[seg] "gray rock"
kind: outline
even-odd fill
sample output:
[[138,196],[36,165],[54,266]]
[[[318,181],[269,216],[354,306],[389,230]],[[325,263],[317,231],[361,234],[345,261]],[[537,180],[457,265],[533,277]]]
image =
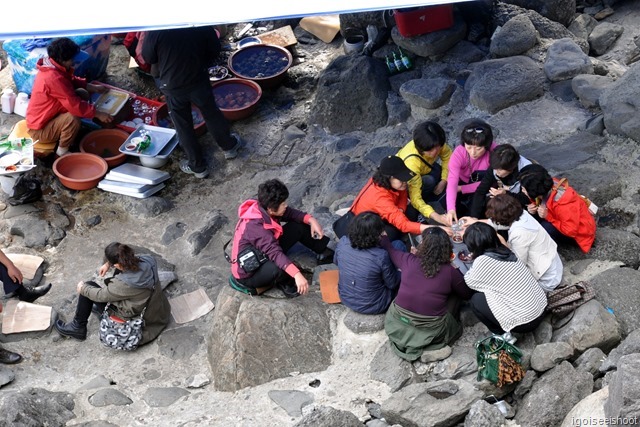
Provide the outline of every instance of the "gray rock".
[[171,224],[165,228],[165,231],[162,237],[162,242],[164,245],[168,245],[183,236],[186,230],[187,225],[181,222],[178,222]]
[[171,405],[181,398],[190,394],[190,392],[180,387],[150,387],[144,394],[142,398],[149,407],[167,407]]
[[376,332],[384,329],[385,314],[371,315],[358,313],[352,310],[348,310],[344,318],[344,324],[348,329],[357,334],[367,334]]
[[446,345],[446,346],[442,348],[437,350],[425,351],[421,354],[420,360],[422,363],[426,363],[435,362],[443,360],[447,358],[452,354],[452,350],[450,346]]
[[553,95],[555,99],[564,102],[568,103],[577,100],[577,98],[571,86],[571,80],[561,80],[563,81],[554,82],[549,85],[549,93]]
[[579,99],[582,105],[586,108],[590,108],[599,107],[599,100],[605,89],[613,83],[613,79],[609,77],[586,74],[574,77],[571,82],[571,86],[574,92]]
[[524,377],[516,386],[513,392],[513,396],[520,401],[526,394],[530,392],[535,382],[538,378],[538,376],[536,372],[532,370],[527,370]]
[[434,363],[433,368],[427,375],[427,381],[434,381],[448,379],[458,379],[468,375],[477,373],[478,366],[477,366],[475,349],[472,347],[454,345],[451,355],[445,359]]
[[0,409],[2,416],[0,419],[0,427],[35,426],[63,426],[70,420],[77,417],[73,412],[74,406],[74,402],[73,395],[63,392],[53,392],[38,388],[28,388],[18,392],[7,392],[3,394]]
[[191,246],[191,254],[195,256],[199,254],[209,243],[215,234],[224,226],[229,222],[228,218],[219,211],[212,211],[207,214],[204,220],[204,224],[186,238]]
[[575,36],[585,40],[588,40],[589,35],[598,24],[598,21],[589,14],[584,13],[577,16],[571,23],[568,27],[568,30],[572,32]]
[[371,132],[387,123],[386,99],[387,93],[390,89],[387,74],[386,66],[380,61],[364,56],[347,55],[336,58],[320,73],[316,97],[310,112],[310,122],[319,124],[334,133],[344,133],[356,130]]
[[56,203],[47,203],[44,210],[43,214],[45,218],[49,221],[52,226],[62,229],[68,228],[70,224],[69,218],[60,204]]
[[13,206],[11,205],[7,207],[2,214],[2,218],[6,220],[7,219],[18,217],[22,215],[26,215],[33,212],[40,212],[41,209],[31,204],[23,204],[21,205]]
[[189,377],[186,382],[187,383],[186,387],[189,388],[195,389],[205,387],[205,386],[210,384],[211,380],[204,374],[196,374],[196,375]]
[[204,341],[204,337],[199,334],[196,326],[185,326],[172,329],[166,330],[160,335],[156,341],[158,345],[158,350],[160,354],[175,360],[189,359],[198,349]]
[[599,114],[592,117],[587,120],[584,124],[579,126],[578,129],[580,131],[584,131],[601,137],[605,129],[604,118],[604,114]]
[[88,227],[93,227],[101,223],[102,221],[102,217],[99,215],[92,215],[85,220],[85,225]]
[[569,269],[570,273],[574,275],[579,275],[586,271],[586,269],[595,261],[592,259],[584,259],[586,260],[581,260],[574,263]]
[[[596,239],[594,245],[589,253],[589,257],[600,260],[621,261],[624,265],[635,268],[640,267],[640,238],[634,234],[626,231],[602,227],[599,227],[596,232]],[[562,252],[568,260],[576,258],[568,253]],[[594,198],[592,199],[600,206],[604,205]]]
[[636,353],[640,353],[640,329],[636,329],[629,334],[616,348],[614,348],[599,366],[599,371],[603,373],[617,368],[620,358],[626,355]]
[[640,295],[637,291],[637,284],[640,280],[640,272],[630,268],[613,268],[600,273],[593,277],[590,281],[596,291],[596,298],[605,306],[613,309],[615,317],[619,323],[622,336],[625,337],[635,330],[640,328],[640,314],[637,309],[640,299]]
[[536,345],[542,344],[549,343],[551,340],[553,332],[553,328],[550,322],[546,321],[543,321],[534,332],[534,340]]
[[469,102],[481,110],[495,113],[512,105],[532,100],[543,95],[545,78],[544,74],[537,63],[528,57],[520,56],[491,60],[473,64],[473,70],[465,84],[465,90],[469,92]]
[[382,382],[388,385],[393,393],[394,392],[401,389],[411,382],[416,376],[411,363],[397,356],[392,350],[390,342],[386,341],[379,349],[374,356],[371,362],[370,371],[371,379]]
[[132,214],[141,218],[153,218],[161,214],[170,210],[173,206],[172,202],[167,199],[157,196],[153,196],[143,199],[137,199],[126,196],[116,196],[122,205],[124,210]]
[[101,375],[99,375],[80,387],[79,386],[78,391],[83,390],[87,390],[100,388],[112,386],[113,382],[109,379]]
[[462,421],[474,402],[482,397],[482,392],[476,389],[468,382],[461,380],[443,380],[429,383],[412,384],[395,393],[382,404],[382,415],[388,423],[401,425],[405,427],[419,427],[452,426]]
[[483,49],[479,46],[466,40],[462,40],[450,49],[442,56],[441,61],[450,64],[459,64],[463,66],[467,64],[474,63],[483,60],[487,55],[487,51]]
[[606,89],[600,98],[599,103],[604,115],[605,126],[610,133],[626,136],[640,142],[640,121],[637,120],[640,114],[637,104],[637,100],[640,96],[640,62],[635,62],[624,75]]
[[[352,195],[347,205],[350,206],[358,193],[361,189],[364,182],[372,175],[373,167],[369,168],[363,166],[362,162],[358,161],[339,163],[331,177],[326,189],[326,200],[330,203],[348,194]],[[396,150],[389,149],[388,152],[395,154]],[[386,155],[381,155],[380,158],[384,157]]]
[[[599,301],[592,299],[576,309],[570,322],[555,331],[553,335],[552,342],[565,342],[572,346],[576,352],[581,353],[592,347],[597,347],[606,352],[610,350],[620,342],[620,338],[619,326],[615,316],[608,312]],[[598,286],[594,285],[598,290]]]
[[285,410],[290,417],[298,417],[302,416],[302,408],[314,402],[313,395],[301,391],[293,390],[270,390],[268,393],[269,398]]
[[[424,73],[421,69],[414,68],[414,69],[401,73],[393,75],[389,77],[389,81],[391,86],[391,91],[395,93],[399,93],[401,86],[407,82],[413,80],[421,79]],[[380,58],[383,60],[385,58]]]
[[531,368],[538,372],[544,372],[556,366],[561,362],[570,358],[573,354],[573,350],[572,346],[564,342],[550,342],[552,343],[540,344],[535,347],[531,355]]
[[349,150],[355,147],[360,143],[360,139],[353,137],[344,137],[336,141],[335,146],[335,152],[339,152],[347,150]]
[[91,395],[88,400],[91,405],[95,407],[103,407],[112,405],[117,406],[122,406],[131,404],[133,402],[130,398],[120,391],[115,389],[107,388],[106,389],[102,389]]
[[517,5],[524,8],[533,10],[552,21],[557,22],[565,26],[569,25],[575,14],[576,2],[575,0],[508,0],[506,3]]
[[[558,144],[527,144],[518,150],[529,159],[534,159],[548,169],[552,175],[557,175],[565,171],[575,173],[576,168],[584,163],[598,158],[598,153],[606,141],[603,137],[599,137],[585,132],[575,132],[561,140]],[[571,185],[575,187],[574,176],[567,174]],[[620,176],[613,176],[612,180],[618,181]],[[576,188],[580,191],[580,186]]]
[[144,370],[143,375],[145,379],[149,381],[157,379],[161,377],[163,374],[159,371],[155,369],[150,369],[152,370]]
[[287,141],[294,141],[300,139],[304,139],[306,135],[306,134],[303,130],[298,127],[294,125],[290,125],[292,126],[287,127],[284,132],[284,139]]
[[408,38],[401,35],[396,25],[391,32],[391,36],[395,44],[404,50],[412,53],[418,56],[427,58],[442,55],[464,38],[467,31],[467,26],[465,21],[459,16],[455,16],[454,24],[450,28],[413,37]]
[[521,425],[553,427],[559,425],[573,406],[592,392],[593,386],[593,378],[589,373],[575,370],[569,362],[565,361],[559,365],[542,375],[540,379],[535,382],[530,392],[524,396],[515,418],[516,422]]
[[411,115],[411,106],[400,96],[394,92],[389,92],[386,103],[388,114],[387,126],[394,126],[398,124],[406,122]]
[[456,87],[455,83],[447,79],[441,78],[432,78],[430,79],[425,79],[411,80],[403,84],[400,88],[400,94],[405,101],[411,105],[427,109],[437,109],[448,102]]
[[544,65],[544,71],[548,79],[553,82],[561,81],[570,79],[580,74],[593,74],[593,66],[589,58],[573,40],[567,38],[556,41],[549,47]]
[[606,22],[601,22],[593,29],[588,38],[591,49],[596,55],[601,55],[607,52],[607,51],[620,36],[624,32],[624,27],[617,24]]
[[604,406],[606,416],[615,419],[620,417],[624,420],[637,420],[640,415],[640,406],[637,405],[640,400],[640,353],[636,353],[624,356],[620,359],[617,372],[613,378],[609,385],[609,396]]
[[538,33],[531,21],[525,14],[514,17],[505,23],[500,30],[495,32],[491,40],[490,53],[497,57],[508,57],[523,54],[530,49],[537,43]]
[[599,374],[599,370],[607,356],[603,351],[598,348],[592,348],[588,349],[574,361],[573,365],[577,370],[589,372],[591,374],[595,377]]
[[208,358],[217,391],[234,391],[245,387],[258,385],[280,378],[287,377],[292,372],[314,372],[326,369],[331,363],[332,336],[326,306],[322,301],[318,292],[294,299],[258,298],[246,296],[228,287],[224,287],[219,294],[208,341]]
[[298,422],[293,427],[334,427],[338,426],[343,427],[361,427],[365,425],[360,421],[356,415],[347,411],[340,410],[330,407],[321,406],[313,409],[313,411],[306,415]]
[[479,400],[471,405],[469,412],[465,418],[464,423],[464,427],[500,427],[505,425],[505,418],[497,407],[483,400]]
[[10,228],[10,234],[24,238],[24,246],[31,248],[43,248],[48,245],[57,246],[66,235],[65,231],[59,228],[54,226],[44,219],[32,217],[24,217],[16,220]]
[[0,366],[0,388],[12,382],[15,378],[15,373],[10,369],[4,366]]

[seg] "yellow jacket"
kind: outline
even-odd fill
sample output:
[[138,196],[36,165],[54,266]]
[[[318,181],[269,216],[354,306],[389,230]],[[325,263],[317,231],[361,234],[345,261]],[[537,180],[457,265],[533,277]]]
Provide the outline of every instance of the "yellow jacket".
[[[421,158],[430,164],[434,164],[440,157],[442,170],[441,179],[446,181],[449,171],[448,166],[452,151],[448,145],[444,144],[437,158],[426,157],[420,156],[416,148],[413,140],[410,140],[396,155],[404,160],[406,166],[417,175],[408,182],[408,191],[411,205],[428,219],[435,210],[422,199],[422,176],[429,174],[431,167],[421,160]],[[413,154],[422,157],[411,156]]]

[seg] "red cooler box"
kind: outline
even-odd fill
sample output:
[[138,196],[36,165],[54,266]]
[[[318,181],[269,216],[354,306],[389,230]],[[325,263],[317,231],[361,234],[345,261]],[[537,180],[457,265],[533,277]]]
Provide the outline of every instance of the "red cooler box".
[[412,37],[425,34],[432,32],[449,28],[453,25],[453,6],[450,4],[440,5],[401,9],[394,10],[394,15],[398,30],[403,37]]

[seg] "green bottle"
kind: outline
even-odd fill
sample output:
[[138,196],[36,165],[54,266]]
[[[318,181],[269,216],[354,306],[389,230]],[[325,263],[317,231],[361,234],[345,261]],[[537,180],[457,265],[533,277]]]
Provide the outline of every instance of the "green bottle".
[[401,57],[401,60],[404,66],[407,70],[411,69],[413,65],[409,57],[399,48],[399,52]]
[[392,61],[390,59],[387,55],[386,58],[386,64],[388,68],[389,74],[393,74],[397,71],[396,68],[395,63]]
[[402,60],[398,58],[397,57],[395,52],[393,52],[394,65],[399,72],[403,70],[404,67],[403,64]]

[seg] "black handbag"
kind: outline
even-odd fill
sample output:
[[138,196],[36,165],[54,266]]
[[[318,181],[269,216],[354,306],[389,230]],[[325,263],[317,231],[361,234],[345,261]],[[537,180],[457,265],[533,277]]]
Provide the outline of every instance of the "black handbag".
[[226,249],[231,241],[230,239],[223,247],[224,257],[230,264],[237,263],[240,268],[246,273],[252,273],[259,269],[261,265],[268,261],[268,257],[260,250],[252,246],[247,246],[246,248],[239,252],[236,260],[232,260],[230,256],[227,253]]

